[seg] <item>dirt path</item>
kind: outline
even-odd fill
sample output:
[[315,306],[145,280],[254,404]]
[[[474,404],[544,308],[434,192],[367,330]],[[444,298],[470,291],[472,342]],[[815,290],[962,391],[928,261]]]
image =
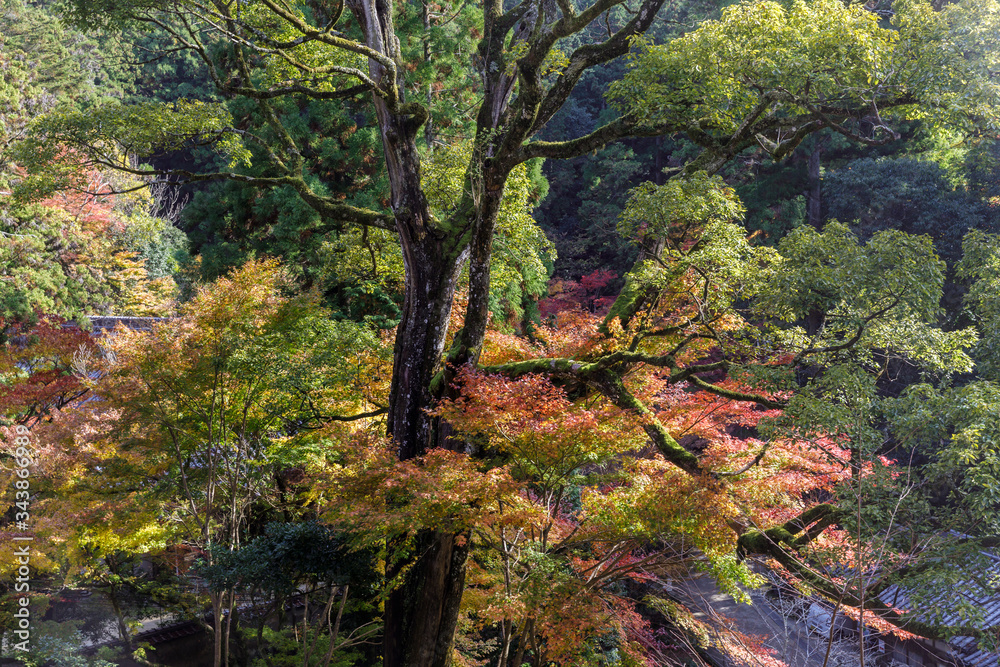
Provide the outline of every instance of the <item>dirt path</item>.
[[[719,590],[712,577],[701,576],[674,582],[674,593],[694,614],[697,619],[719,630],[720,635],[728,629],[757,640],[771,652],[771,660],[761,655],[761,651],[750,644],[746,653],[752,655],[756,653],[759,657],[742,657],[726,654],[716,648],[709,651],[709,655],[716,667],[778,667],[783,664],[789,667],[823,667],[827,644],[823,638],[807,630],[803,625],[779,615],[764,598],[762,592],[751,591],[752,604],[741,603]],[[833,651],[827,667],[838,667],[856,664],[856,659],[844,654],[844,646],[839,646]],[[728,634],[730,643],[734,635]]]

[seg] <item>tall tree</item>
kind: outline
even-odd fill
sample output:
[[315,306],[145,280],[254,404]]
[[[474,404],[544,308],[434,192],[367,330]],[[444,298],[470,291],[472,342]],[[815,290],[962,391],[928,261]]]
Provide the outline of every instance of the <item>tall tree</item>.
[[[56,113],[37,123],[34,140],[23,143],[17,159],[39,163],[69,148],[81,165],[95,163],[149,176],[240,180],[266,187],[288,186],[327,219],[390,230],[397,235],[406,269],[404,302],[396,339],[387,427],[401,459],[416,458],[435,446],[466,449],[428,409],[448,390],[455,367],[478,360],[487,328],[493,239],[507,179],[518,165],[536,158],[571,158],[624,138],[684,132],[701,150],[678,175],[714,172],[747,147],[761,146],[780,159],[811,133],[825,127],[867,144],[895,138],[889,116],[924,115],[969,129],[991,117],[996,92],[989,76],[997,38],[994,2],[950,4],[939,12],[919,0],[897,3],[891,29],[861,6],[825,0],[808,3],[746,2],[729,7],[720,18],[660,47],[641,41],[666,0],[600,0],[579,6],[570,1],[523,0],[508,7],[499,0],[485,0],[475,13],[459,12],[465,30],[481,38],[469,65],[476,70],[478,91],[473,148],[466,167],[461,198],[446,211],[433,211],[421,177],[422,128],[432,113],[425,97],[407,98],[410,62],[397,29],[400,6],[390,0],[307,1],[139,0],[70,1],[77,18],[93,26],[137,22],[170,34],[176,47],[199,54],[221,94],[246,97],[258,104],[274,136],[270,142],[235,125],[223,105],[178,102],[174,105],[103,106],[86,114]],[[329,196],[309,176],[301,147],[275,113],[273,100],[289,94],[332,99],[365,96],[371,101],[391,192],[383,210],[361,209]],[[422,535],[404,585],[387,602],[384,665],[448,665],[469,547],[464,534],[429,530]],[[720,221],[711,206],[725,199],[705,178],[695,178],[680,190],[694,197],[695,204],[660,202],[668,208],[645,236],[645,250],[606,330],[634,325],[636,315],[657,302],[663,279],[657,263],[678,223],[688,231]],[[631,53],[628,73],[608,91],[617,114],[590,132],[563,142],[533,139],[556,114],[589,69]],[[566,374],[645,416],[649,412],[621,383],[630,364],[657,360],[670,367],[673,357],[627,349],[579,368],[572,358],[538,361],[535,368]],[[137,168],[120,158],[125,153],[149,154],[215,142],[232,157],[234,168],[201,174]],[[866,325],[893,310],[871,301],[855,304],[857,334],[845,328],[816,330],[795,361],[862,337]],[[700,462],[652,419],[643,425],[669,461],[691,474],[701,474]],[[447,331],[457,285],[467,265],[469,282],[461,329],[446,354]],[[267,175],[243,175],[234,166],[249,157],[246,142],[262,145],[273,170]],[[702,248],[696,239],[694,247],[676,246],[685,272],[698,264],[686,255]],[[805,302],[786,303],[775,297],[775,308],[803,317]],[[692,366],[675,370],[697,386],[710,385]],[[697,324],[711,326],[718,312],[698,314]],[[901,283],[874,292],[891,296]],[[902,300],[898,308],[925,308]],[[921,254],[910,244],[907,259]]]

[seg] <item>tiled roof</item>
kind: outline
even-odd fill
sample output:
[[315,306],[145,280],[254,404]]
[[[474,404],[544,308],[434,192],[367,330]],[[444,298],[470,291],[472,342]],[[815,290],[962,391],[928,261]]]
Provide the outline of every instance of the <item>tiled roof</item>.
[[[108,330],[112,330],[120,325],[130,329],[139,330],[151,330],[154,325],[159,322],[165,321],[168,318],[152,317],[107,316],[87,316],[90,322],[92,327],[95,332],[102,332]],[[75,323],[70,323],[71,326],[75,326]]]
[[[983,586],[976,583],[971,575],[967,579],[961,580],[950,587],[947,593],[943,593],[923,604],[934,606],[935,613],[934,623],[946,626],[962,626],[970,621],[958,611],[959,603],[976,608],[983,618],[975,623],[981,629],[995,628],[1000,629],[1000,590],[984,590]],[[955,637],[950,640],[964,663],[970,667],[996,667],[1000,658],[1000,653],[978,650],[976,638],[970,637]],[[911,608],[910,598],[905,588],[893,584],[878,596],[883,603],[902,609]],[[985,559],[985,567],[976,573],[979,580],[989,582],[1000,582],[1000,557],[993,552],[979,552]],[[923,620],[919,612],[914,615],[917,620]]]

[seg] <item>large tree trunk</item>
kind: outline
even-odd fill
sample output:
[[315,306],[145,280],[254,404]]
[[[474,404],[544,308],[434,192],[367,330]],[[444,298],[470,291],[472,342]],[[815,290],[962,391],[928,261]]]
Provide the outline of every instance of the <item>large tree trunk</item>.
[[[475,167],[469,170],[466,193],[453,219],[446,222],[434,221],[422,189],[417,137],[429,114],[421,105],[405,103],[402,63],[389,0],[347,0],[361,27],[368,47],[385,58],[369,58],[369,73],[386,94],[373,96],[391,190],[391,205],[403,254],[406,273],[403,312],[397,329],[387,428],[402,461],[418,457],[434,446],[459,447],[427,412],[448,388],[450,377],[442,362],[457,280],[466,261],[470,260],[469,303],[462,329],[448,361],[458,365],[477,360],[486,329],[493,230],[509,167],[485,166],[486,151],[481,142],[476,145]],[[463,589],[469,545],[469,534],[423,530],[415,538],[415,549],[406,563],[399,563],[389,577],[406,569],[404,583],[392,593],[386,604],[383,649],[384,667],[447,667],[451,662],[452,647]],[[510,89],[508,84],[493,106],[500,112],[506,107]]]
[[[470,251],[468,238],[472,237],[473,264],[470,268],[470,303],[454,362],[461,364],[477,357],[485,329],[490,253],[478,238],[486,233],[463,234],[465,241],[445,236],[438,242],[433,232],[418,240],[407,236],[401,226],[406,272],[406,293],[401,322],[397,331],[390,402],[389,433],[402,460],[418,457],[435,446],[462,447],[462,443],[447,439],[447,429],[426,413],[447,387],[450,374],[444,372],[442,360],[457,278]],[[458,615],[464,584],[469,544],[468,534],[425,530],[417,535],[403,585],[392,593],[386,605],[383,651],[385,667],[447,667],[450,663]],[[487,205],[488,221],[482,219],[480,210],[469,227],[492,232],[496,207]],[[392,577],[404,567],[402,562],[387,574]]]
[[[419,124],[411,109],[391,108],[380,100],[375,101],[391,186],[391,202],[406,269],[404,304],[396,337],[387,429],[401,460],[415,459],[437,444],[442,435],[435,432],[435,420],[427,414],[444,384],[439,377],[457,281],[469,253],[469,226],[459,225],[454,229],[443,229],[433,221],[421,188],[419,156],[415,147]],[[407,567],[403,584],[391,594],[386,604],[383,644],[383,667],[447,667],[450,663],[459,606],[464,585],[468,543],[467,536],[424,530],[415,537],[416,549],[407,563],[400,563],[390,577]]]
[[423,531],[417,536],[415,548],[415,562],[409,563],[410,568],[404,584],[393,592],[386,605],[383,646],[385,667],[395,666],[418,667],[443,667],[450,664],[460,604],[464,587],[469,544],[468,535],[434,531]]
[[[406,291],[401,320],[397,330],[390,398],[388,431],[402,460],[418,457],[437,444],[441,435],[436,432],[434,419],[426,413],[436,400],[434,382],[442,370],[442,358],[457,280],[468,252],[431,231],[416,239],[405,220],[398,220],[406,268]],[[445,667],[450,664],[452,646],[464,582],[468,544],[462,535],[425,530],[417,534],[415,550],[408,562],[404,584],[392,593],[386,604],[383,649],[385,667]],[[400,563],[390,578],[405,565]]]
[[433,419],[425,413],[432,405],[431,383],[441,369],[441,362],[457,279],[467,253],[461,252],[448,258],[444,244],[408,240],[404,237],[403,247],[406,272],[404,304],[395,342],[393,372],[390,397],[388,430],[398,449],[399,456],[403,461],[422,455],[433,443]]

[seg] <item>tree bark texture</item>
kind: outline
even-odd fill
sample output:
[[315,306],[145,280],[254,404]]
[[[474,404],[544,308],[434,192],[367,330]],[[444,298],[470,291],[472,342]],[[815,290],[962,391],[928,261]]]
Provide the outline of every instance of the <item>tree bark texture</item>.
[[459,609],[464,587],[469,544],[468,535],[437,531],[422,531],[417,538],[415,561],[410,563],[410,570],[404,584],[394,591],[386,606],[384,630],[384,665],[427,666],[442,666],[450,664]]

